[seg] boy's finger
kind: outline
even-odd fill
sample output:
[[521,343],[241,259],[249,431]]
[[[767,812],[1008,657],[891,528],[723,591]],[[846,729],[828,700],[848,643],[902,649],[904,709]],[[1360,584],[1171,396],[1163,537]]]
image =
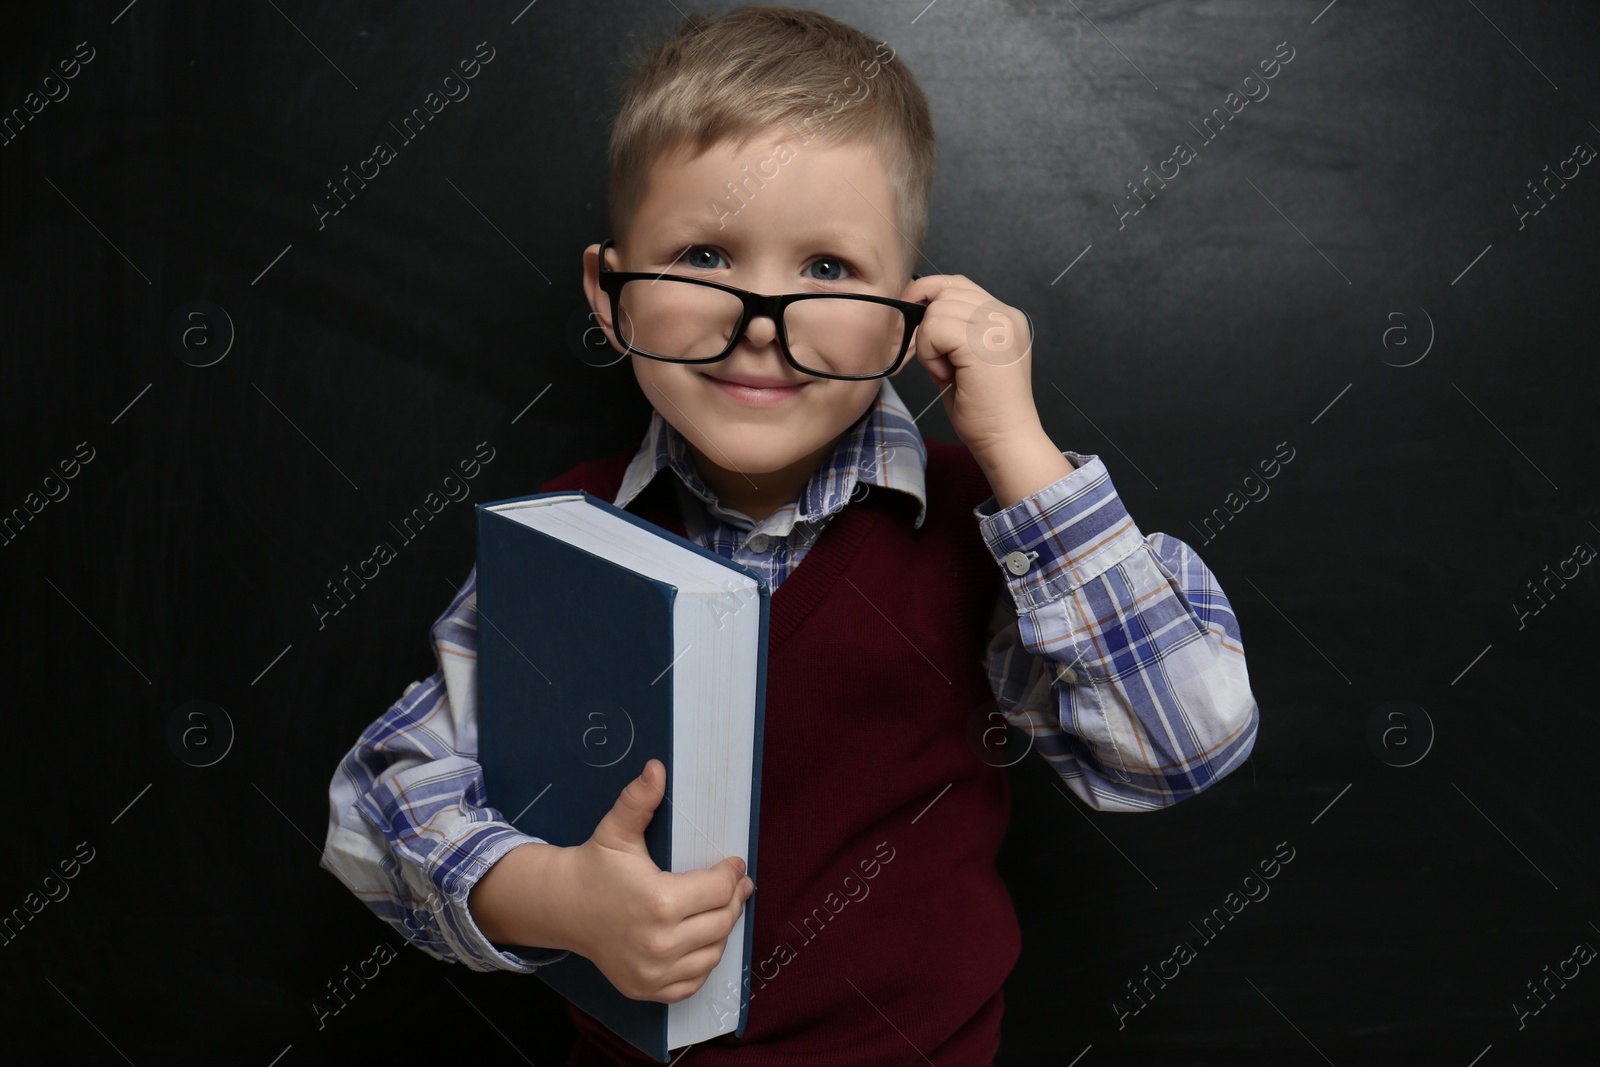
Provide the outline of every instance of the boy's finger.
[[725,942],[719,942],[697,948],[687,953],[669,968],[664,978],[664,987],[682,981],[692,981],[700,985],[721,960],[726,948]]
[[685,917],[719,909],[732,905],[742,905],[744,898],[739,886],[748,880],[728,861],[722,861],[710,868],[673,874],[673,878],[679,881],[677,888],[681,895]]
[[623,788],[610,810],[602,818],[594,835],[610,847],[628,850],[640,854],[648,854],[643,836],[664,796],[664,769],[656,759],[648,761],[645,770]]
[[678,925],[677,934],[682,950],[686,953],[712,945],[719,945],[726,941],[735,927],[744,903],[743,895],[735,893],[735,900],[725,907],[713,909],[688,918]]

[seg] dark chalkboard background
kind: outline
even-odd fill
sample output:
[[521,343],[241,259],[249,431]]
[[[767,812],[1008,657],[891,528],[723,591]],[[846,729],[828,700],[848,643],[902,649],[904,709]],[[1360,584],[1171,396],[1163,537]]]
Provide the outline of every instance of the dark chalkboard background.
[[[825,10],[892,44],[929,91],[942,148],[923,273],[962,273],[1034,317],[1036,398],[1057,445],[1103,456],[1139,527],[1187,539],[1215,571],[1238,612],[1262,724],[1250,763],[1196,800],[1140,817],[1095,813],[1064,794],[1036,755],[1010,768],[1017,810],[1003,860],[1027,946],[1009,984],[1002,1063],[1543,1064],[1593,1062],[1599,976],[1586,966],[1536,1014],[1527,986],[1600,937],[1596,851],[1595,564],[1550,579],[1581,544],[1600,546],[1594,419],[1600,171],[1587,164],[1535,215],[1528,185],[1600,138],[1595,4],[1471,0],[1170,3],[832,2]],[[426,631],[472,563],[472,505],[453,504],[320,631],[310,603],[482,441],[495,450],[470,499],[516,496],[584,459],[636,442],[649,411],[626,365],[585,367],[563,338],[580,301],[580,249],[606,236],[604,139],[628,48],[677,24],[674,3],[349,3],[101,1],[8,9],[0,39],[6,114],[86,40],[95,58],[0,149],[1,509],[64,490],[3,548],[7,824],[0,910],[16,908],[85,843],[71,888],[0,949],[5,1051],[62,1063],[321,1063],[359,1054],[561,1064],[571,1033],[558,1001],[534,979],[449,966],[408,948],[320,1031],[311,1001],[392,934],[318,864],[332,767],[362,728],[433,664]],[[481,40],[496,57],[444,113],[320,230],[312,204]],[[1295,55],[1272,82],[1136,216],[1124,184],[1157,166],[1282,41]],[[1283,842],[1295,858],[1209,945],[1192,928]],[[223,708],[235,734],[221,761],[198,768],[197,739],[173,741],[189,700]],[[1119,1028],[1113,1001],[1187,937],[1198,954]],[[914,411],[936,394],[915,369],[896,381]],[[938,403],[921,420],[930,437],[955,439]],[[1284,442],[1293,460],[1252,480]]]

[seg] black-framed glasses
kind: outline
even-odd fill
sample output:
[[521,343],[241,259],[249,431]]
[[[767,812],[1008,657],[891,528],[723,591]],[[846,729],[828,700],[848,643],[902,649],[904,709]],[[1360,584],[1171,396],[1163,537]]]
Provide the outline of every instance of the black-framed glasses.
[[717,282],[667,273],[616,271],[605,265],[605,253],[614,243],[608,237],[601,246],[599,284],[610,300],[615,335],[628,352],[660,361],[704,365],[728,358],[755,316],[772,318],[785,362],[807,375],[840,380],[865,380],[894,374],[904,360],[913,332],[927,310],[924,304],[865,294],[827,293],[758,294]]

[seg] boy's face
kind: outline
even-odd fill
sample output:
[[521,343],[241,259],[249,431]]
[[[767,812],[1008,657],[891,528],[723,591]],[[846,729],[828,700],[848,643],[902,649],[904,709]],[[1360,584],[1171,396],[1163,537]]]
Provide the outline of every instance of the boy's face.
[[[750,139],[740,151],[725,141],[696,158],[662,157],[652,166],[645,194],[624,241],[608,251],[608,267],[617,270],[661,272],[708,279],[766,295],[829,291],[899,297],[909,282],[903,271],[893,195],[883,166],[871,145],[801,146],[794,132],[781,127]],[[793,497],[830,453],[838,439],[876,400],[882,380],[848,381],[819,378],[796,370],[783,359],[772,319],[756,317],[728,358],[712,364],[686,365],[632,356],[635,377],[653,406],[692,446],[702,473],[714,487],[749,491],[754,498]],[[598,287],[599,244],[584,251],[585,289],[592,309],[617,351],[609,299]],[[750,402],[717,384],[730,378],[799,387],[776,401]],[[896,374],[916,358],[910,349]],[[727,190],[731,180],[744,204]]]

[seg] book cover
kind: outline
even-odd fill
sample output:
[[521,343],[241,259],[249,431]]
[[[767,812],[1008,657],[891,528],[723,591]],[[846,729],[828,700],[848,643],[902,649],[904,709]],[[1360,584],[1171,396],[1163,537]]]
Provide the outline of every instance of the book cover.
[[[667,770],[666,794],[643,835],[649,854],[660,870],[673,870],[670,815],[677,784],[673,756],[673,616],[677,588],[493,511],[496,506],[548,498],[578,498],[651,532],[679,550],[689,550],[756,582],[759,625],[749,843],[744,855],[750,877],[756,880],[759,787],[770,591],[759,575],[582,490],[539,494],[478,505],[478,679],[479,761],[484,770],[487,800],[523,832],[559,846],[581,845],[649,758],[660,758]],[[659,1062],[668,1062],[668,1005],[626,998],[588,960],[573,952],[534,973],[581,1009]],[[747,1022],[754,897],[745,904],[742,971],[738,990],[706,990],[703,1009],[725,1018],[737,1009],[736,1036],[742,1036]]]

